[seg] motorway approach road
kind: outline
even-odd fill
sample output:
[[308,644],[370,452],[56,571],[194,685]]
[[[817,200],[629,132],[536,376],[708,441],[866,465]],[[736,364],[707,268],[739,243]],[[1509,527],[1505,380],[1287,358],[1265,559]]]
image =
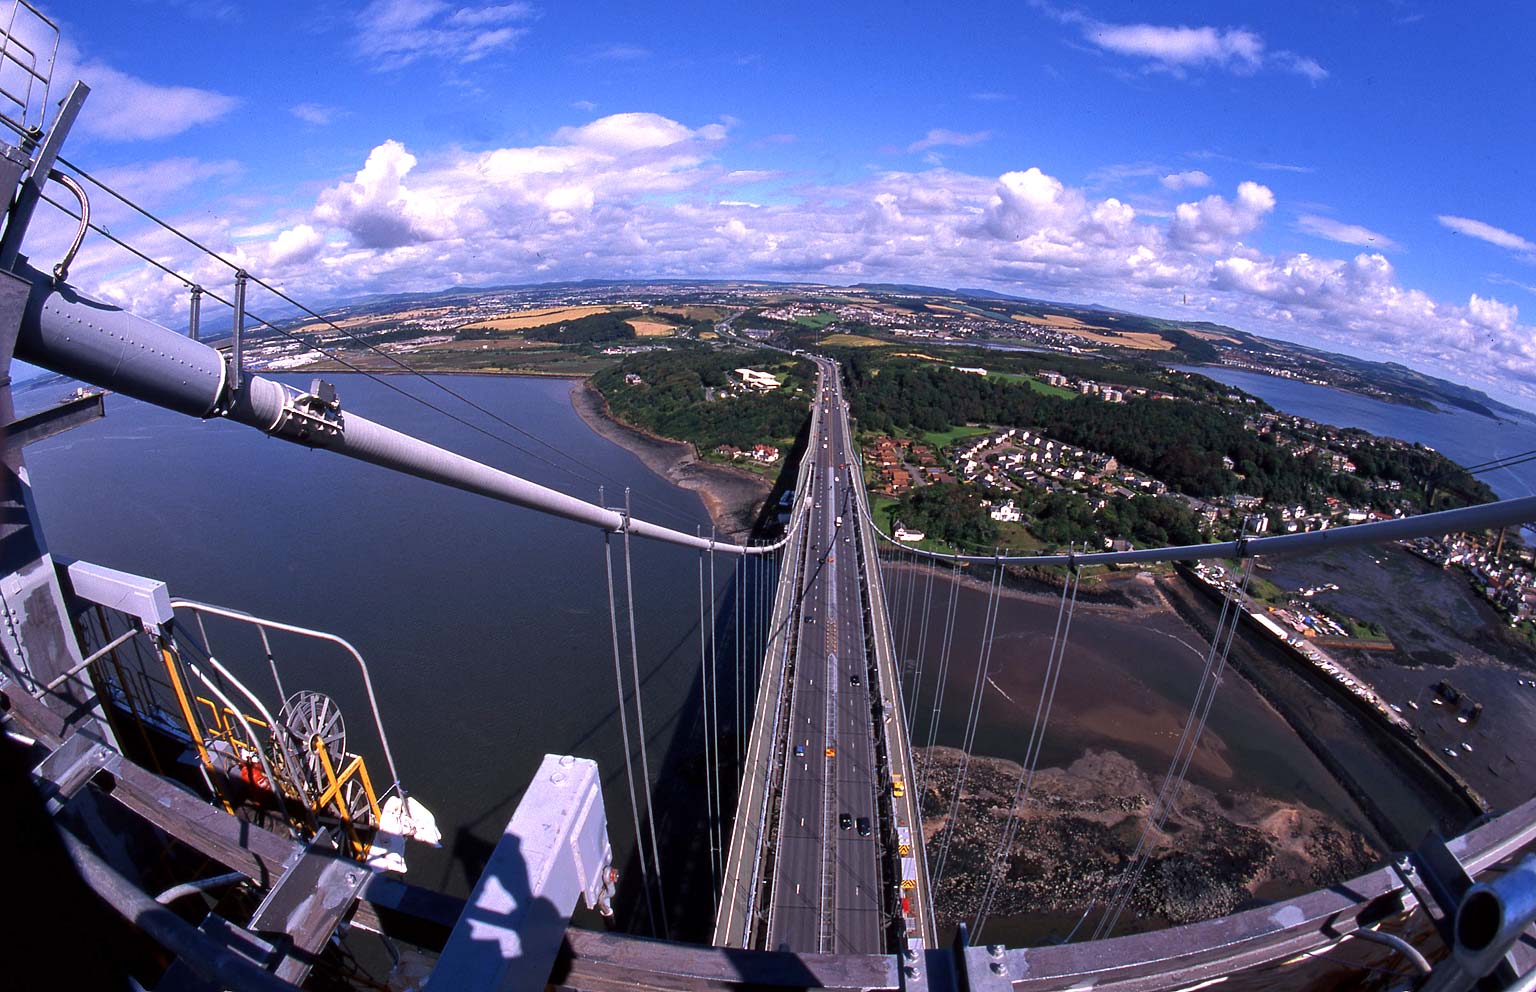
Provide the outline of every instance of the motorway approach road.
[[842,393],[835,366],[820,359],[821,402],[826,403],[817,436],[811,439],[813,502],[809,520],[810,547],[794,623],[799,624],[779,831],[767,946],[805,952],[877,953],[884,950],[877,790],[885,787],[877,772],[871,691],[874,675],[866,645],[855,529],[857,509],[850,486],[862,483],[860,466],[837,425],[842,419]]

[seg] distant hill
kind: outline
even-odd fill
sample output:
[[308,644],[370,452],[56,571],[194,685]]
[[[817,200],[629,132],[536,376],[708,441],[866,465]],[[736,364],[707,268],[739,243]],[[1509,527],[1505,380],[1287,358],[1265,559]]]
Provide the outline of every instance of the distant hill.
[[[1224,354],[1239,353],[1260,368],[1287,369],[1335,387],[1426,408],[1453,407],[1495,418],[1518,418],[1536,421],[1536,416],[1495,400],[1482,391],[1394,363],[1383,363],[1258,335],[1215,322],[1178,320],[1143,315],[1097,303],[1072,303],[1021,296],[981,287],[944,288],[918,284],[871,282],[840,286],[816,283],[745,279],[587,279],[537,283],[448,288],[439,291],[375,294],[334,304],[329,310],[368,311],[445,301],[486,294],[541,294],[652,287],[709,292],[729,288],[764,288],[791,294],[798,290],[817,295],[845,293],[882,294],[971,300],[980,309],[1011,314],[1053,314],[1078,320],[1088,329],[1102,328],[1108,335],[1157,335],[1175,349],[1154,354],[1198,364],[1218,364]],[[1099,338],[1096,347],[1115,347]]]

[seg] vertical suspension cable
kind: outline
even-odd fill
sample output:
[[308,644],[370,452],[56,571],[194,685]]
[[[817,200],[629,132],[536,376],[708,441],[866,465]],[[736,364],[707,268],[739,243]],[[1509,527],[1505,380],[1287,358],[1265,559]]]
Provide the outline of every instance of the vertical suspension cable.
[[[915,549],[909,553],[905,571],[907,576],[905,604],[899,662],[896,668],[898,675],[905,672],[910,656],[909,650],[912,631],[912,616],[914,601],[916,597],[917,576],[916,567],[917,555]],[[903,706],[906,700],[901,700]]]
[[725,806],[721,790],[720,765],[721,761],[719,723],[718,683],[719,679],[717,613],[717,586],[715,566],[715,532],[713,526],[709,551],[709,615],[710,637],[710,665],[712,672],[710,687],[710,709],[712,728],[715,744],[714,788],[717,804],[716,814],[723,837],[723,813]]
[[625,584],[628,618],[632,676],[633,674],[637,732],[641,758],[642,778],[652,862],[660,920],[661,935],[665,940],[669,935],[669,925],[667,917],[652,797],[652,780],[649,772],[648,749],[643,711],[643,694],[638,659],[638,646],[636,632],[636,612],[633,592],[629,525],[631,520],[630,491],[626,486],[625,495],[623,545]]
[[928,637],[932,608],[932,593],[934,570],[932,563],[925,558],[922,566],[925,573],[925,587],[916,654],[916,669],[914,675],[910,705],[907,709],[906,722],[909,741],[911,737],[921,695],[923,671],[928,650]]
[[763,683],[762,676],[765,669],[773,601],[772,590],[772,565],[771,552],[760,557],[760,574],[761,592],[759,608],[758,647],[756,654],[758,669],[758,683],[760,692]]
[[1064,578],[1062,596],[1030,737],[1008,813],[1008,822],[990,866],[987,885],[977,909],[971,932],[972,943],[982,943],[981,935],[1005,876],[1010,853],[1020,824],[1020,814],[1030,795],[1064,662],[1080,583],[1081,567],[1075,567],[1070,576]]
[[923,796],[927,784],[947,685],[947,679],[954,638],[955,621],[958,607],[958,595],[962,579],[959,563],[950,561],[950,589],[942,638],[935,694],[928,729],[923,763],[919,775],[919,794]]
[[1000,562],[995,562],[983,624],[983,636],[963,741],[961,764],[954,784],[950,813],[932,885],[935,890],[942,884],[948,855],[958,824],[959,806],[968,769],[988,673],[997,613],[1000,602],[1001,577],[1003,570]]
[[759,675],[762,650],[763,572],[761,555],[749,562],[752,579],[751,586],[752,593],[751,602],[753,607],[749,626],[751,637],[751,646],[749,650],[749,658],[752,664],[753,681],[756,685]]
[[735,669],[736,673],[735,702],[736,711],[735,725],[738,767],[744,765],[744,701],[745,687],[743,637],[744,633],[743,622],[744,591],[743,586],[744,569],[739,555],[733,565],[734,576],[733,589],[733,628],[735,648]]
[[630,739],[620,650],[611,547],[611,534],[604,530],[603,535],[606,578],[619,717],[627,786],[636,848],[650,927],[653,936],[659,935],[654,904],[650,872],[639,818],[637,797],[634,782]]
[[[1121,878],[1091,939],[1103,939],[1111,934],[1128,904],[1151,855],[1151,841],[1154,834],[1160,832],[1182,793],[1186,775],[1211,711],[1243,611],[1242,606],[1253,570],[1251,559],[1245,568],[1243,580],[1235,596],[1225,596],[1204,671],[1173,758],[1132,858]],[[1223,625],[1229,615],[1231,619],[1224,636]]]
[[706,805],[705,816],[707,828],[706,844],[709,848],[712,886],[718,904],[721,881],[717,833],[719,825],[716,814],[717,808],[713,791],[712,770],[714,764],[713,743],[711,739],[709,703],[709,672],[705,634],[705,618],[704,553],[701,549],[698,558],[699,635],[702,736],[704,740],[704,775],[706,791]]

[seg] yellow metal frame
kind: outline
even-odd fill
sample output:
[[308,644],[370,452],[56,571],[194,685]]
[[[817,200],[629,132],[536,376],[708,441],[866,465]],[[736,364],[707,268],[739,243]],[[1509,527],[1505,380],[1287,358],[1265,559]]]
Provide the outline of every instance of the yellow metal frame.
[[[181,677],[175,643],[163,636],[156,638],[170,685],[200,761],[209,771],[219,771],[208,748],[204,727],[198,720],[198,707],[206,707],[210,717],[206,728],[208,735],[229,745],[238,761],[259,760],[260,742],[247,740],[237,716],[242,716],[254,732],[257,726],[271,732],[270,724],[262,719],[236,711],[211,699],[190,694]],[[334,810],[346,835],[348,854],[359,860],[366,857],[369,847],[360,838],[343,796],[343,786],[355,779],[361,783],[375,824],[381,817],[379,801],[362,755],[346,754],[343,768],[339,775],[322,740],[317,734],[305,745],[319,756],[326,786],[313,802],[307,795],[297,796],[311,816],[317,816],[329,808]],[[232,814],[236,811],[228,798],[215,786],[216,798],[226,811]],[[290,793],[283,781],[267,783],[269,789]],[[300,830],[307,830],[313,824],[295,824]]]
[[[163,636],[157,636],[160,651],[167,675],[176,697],[180,710],[200,759],[207,770],[215,771],[193,708],[180,676],[173,644]],[[234,814],[234,806],[217,787],[213,787],[219,801],[227,813]]]
[[319,755],[328,786],[312,805],[312,811],[317,814],[333,803],[355,858],[361,859],[367,854],[368,848],[358,837],[349,812],[342,796],[342,786],[355,777],[361,782],[375,823],[379,820],[381,814],[376,795],[363,758],[359,755],[347,755],[351,759],[338,777],[327,750],[317,734],[309,743],[309,747]]

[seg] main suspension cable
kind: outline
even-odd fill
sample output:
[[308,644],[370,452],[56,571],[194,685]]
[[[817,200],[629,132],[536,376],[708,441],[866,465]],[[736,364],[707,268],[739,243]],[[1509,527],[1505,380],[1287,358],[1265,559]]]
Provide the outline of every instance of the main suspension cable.
[[[396,392],[416,400],[434,411],[481,432],[578,479],[594,486],[604,484],[605,479],[596,478],[582,470],[585,466],[564,450],[497,414],[400,358],[326,317],[259,277],[247,274],[247,279],[307,315],[410,374],[424,381],[494,421],[540,445],[572,464],[562,465],[482,429],[406,391],[396,388]],[[137,204],[84,169],[60,157],[58,162],[169,233],[235,272],[243,271],[241,267]],[[137,249],[97,224],[88,221],[88,227],[139,258],[193,288],[196,283]],[[312,341],[307,341],[249,312],[248,317],[257,323],[307,346],[357,373],[366,375],[377,382],[378,378]],[[642,500],[680,519],[687,516],[663,501],[640,494]],[[45,193],[41,198],[78,222],[80,216]],[[204,288],[203,293],[223,305],[232,306],[230,302]]]

